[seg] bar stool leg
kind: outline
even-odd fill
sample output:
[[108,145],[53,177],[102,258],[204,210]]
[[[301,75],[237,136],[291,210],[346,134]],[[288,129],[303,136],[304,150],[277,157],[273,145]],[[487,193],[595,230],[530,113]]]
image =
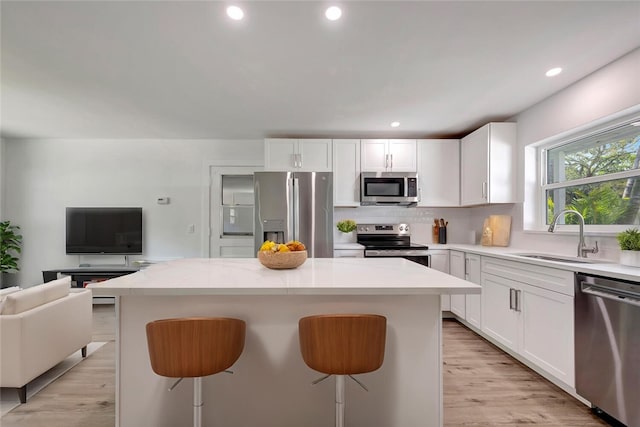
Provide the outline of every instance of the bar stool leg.
[[345,375],[335,375],[336,383],[336,390],[335,394],[336,412],[335,427],[344,427],[344,419],[345,397]]
[[202,408],[203,404],[202,397],[202,377],[194,377],[193,385],[194,385],[193,392],[194,390],[193,405],[194,409],[193,412],[193,423],[194,427],[201,427],[202,423]]

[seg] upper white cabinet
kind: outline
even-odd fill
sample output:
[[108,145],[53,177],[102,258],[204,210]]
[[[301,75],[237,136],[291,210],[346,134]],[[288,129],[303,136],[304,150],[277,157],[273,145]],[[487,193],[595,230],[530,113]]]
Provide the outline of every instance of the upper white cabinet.
[[416,149],[416,140],[394,139],[362,139],[362,172],[417,172]]
[[490,123],[461,139],[461,205],[466,206],[493,203],[513,203],[517,202],[516,185],[516,123]]
[[334,192],[334,206],[339,207],[355,207],[360,206],[360,182],[361,144],[359,139],[333,139],[333,162]]
[[417,170],[419,179],[420,199],[417,206],[436,207],[451,207],[460,205],[460,140],[454,139],[423,139],[417,141]]
[[265,139],[265,170],[270,171],[312,171],[323,172],[332,171],[332,143],[331,139],[299,139],[277,138]]

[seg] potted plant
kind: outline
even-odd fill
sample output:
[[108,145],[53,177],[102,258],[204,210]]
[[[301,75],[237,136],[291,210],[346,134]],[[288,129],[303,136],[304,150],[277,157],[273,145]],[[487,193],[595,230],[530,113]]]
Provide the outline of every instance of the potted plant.
[[355,240],[353,231],[355,231],[357,227],[356,221],[349,219],[345,219],[347,220],[342,220],[337,223],[337,228],[340,232],[338,235],[340,241],[345,242],[355,242]]
[[621,250],[620,259],[620,264],[631,266],[640,267],[640,231],[636,228],[632,228],[617,234],[617,239]]
[[10,221],[2,221],[0,224],[0,273],[13,273],[19,271],[18,260],[18,255],[21,251],[22,235],[18,234],[20,227],[11,224]]

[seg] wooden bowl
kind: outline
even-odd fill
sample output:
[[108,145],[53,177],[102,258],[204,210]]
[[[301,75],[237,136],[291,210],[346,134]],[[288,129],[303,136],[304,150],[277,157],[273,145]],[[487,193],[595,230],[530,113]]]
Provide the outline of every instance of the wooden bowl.
[[266,267],[272,269],[293,269],[303,264],[307,258],[307,250],[303,251],[278,252],[268,251],[258,251],[258,260]]

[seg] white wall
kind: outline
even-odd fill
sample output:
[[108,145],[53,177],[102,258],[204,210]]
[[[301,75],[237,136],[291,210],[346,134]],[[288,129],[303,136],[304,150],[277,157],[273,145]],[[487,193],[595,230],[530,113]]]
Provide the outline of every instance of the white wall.
[[[38,140],[5,140],[6,186],[4,196],[4,217],[21,226],[23,237],[23,250],[20,263],[22,271],[7,281],[24,286],[42,283],[41,270],[76,266],[81,262],[96,262],[93,258],[65,255],[65,206],[142,206],[144,221],[144,254],[136,258],[149,259],[160,259],[201,256],[201,246],[203,235],[202,205],[204,181],[208,163],[241,165],[263,164],[263,141],[179,140],[82,140],[54,139]],[[96,261],[103,263],[123,263],[125,258],[108,256]],[[162,196],[170,197],[170,205],[157,205],[156,198]],[[195,233],[187,233],[188,224],[195,224]]]
[[[519,156],[518,165],[518,188],[525,191],[525,147],[540,141],[587,126],[592,123],[640,104],[640,49],[637,49],[561,91],[524,111],[517,116]],[[530,207],[526,204],[519,203],[510,208],[514,220],[512,238],[512,246],[561,253],[572,254],[576,252],[578,240],[576,234],[568,234],[540,232],[524,232],[522,220],[524,211]],[[597,257],[617,259],[620,251],[613,235],[606,236],[600,235],[587,238],[587,245],[592,246],[594,240],[598,240],[601,250]],[[477,223],[491,208],[475,209],[473,223]],[[529,162],[527,168],[536,167]]]

